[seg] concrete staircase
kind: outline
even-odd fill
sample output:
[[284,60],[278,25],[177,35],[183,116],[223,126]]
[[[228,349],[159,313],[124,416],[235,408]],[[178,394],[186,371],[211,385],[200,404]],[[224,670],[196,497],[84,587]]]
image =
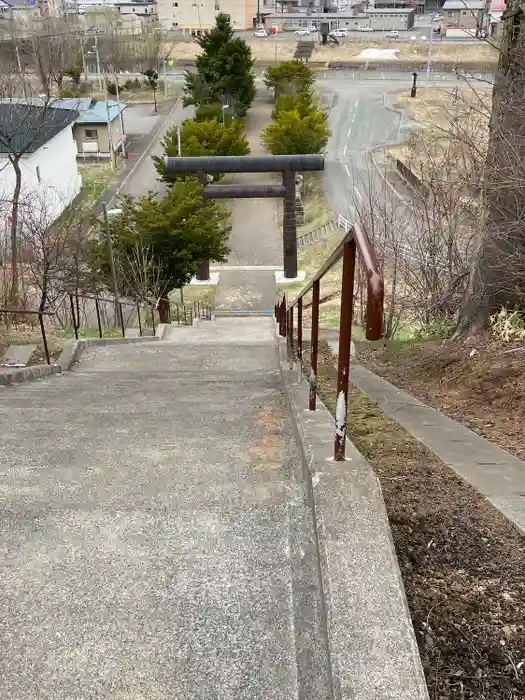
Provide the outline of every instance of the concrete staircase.
[[[294,470],[297,462],[283,398],[272,319],[220,319],[196,328],[173,328],[167,342],[101,348],[85,354],[75,372],[17,387],[2,395],[2,497],[5,509],[1,536],[4,564],[0,602],[0,697],[13,699],[128,698],[199,698],[291,699],[314,691],[317,699],[328,698],[326,668],[318,658],[323,645],[316,608],[318,596],[294,609],[294,589],[310,590],[315,580],[312,553],[312,527]],[[295,647],[297,629],[310,637],[309,652],[298,669]],[[312,680],[305,679],[309,664],[314,671]]]
[[[327,462],[327,447],[332,441],[332,421],[324,409],[308,416],[304,396],[294,409],[271,317],[229,317],[191,327],[169,327],[162,341],[88,347],[74,371],[4,389],[0,395],[0,507],[0,697],[12,700],[293,700],[425,700],[427,696],[379,488],[368,466],[355,449],[350,464]],[[306,431],[310,423],[317,443],[310,447],[295,438]],[[304,383],[293,388],[293,396],[308,389]]]

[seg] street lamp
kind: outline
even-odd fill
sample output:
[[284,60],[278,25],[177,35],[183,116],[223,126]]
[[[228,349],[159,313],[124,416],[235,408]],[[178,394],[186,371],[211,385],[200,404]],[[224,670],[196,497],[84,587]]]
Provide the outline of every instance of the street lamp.
[[228,104],[221,104],[221,108],[222,120],[223,124],[225,124],[225,110],[229,108],[231,106]]

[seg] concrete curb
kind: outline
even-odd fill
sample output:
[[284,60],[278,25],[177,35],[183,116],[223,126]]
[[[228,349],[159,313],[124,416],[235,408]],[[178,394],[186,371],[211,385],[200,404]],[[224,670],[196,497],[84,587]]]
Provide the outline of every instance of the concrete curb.
[[297,371],[288,369],[284,344],[280,342],[281,371],[293,421],[293,426],[300,453],[307,496],[313,514],[326,642],[326,653],[331,681],[331,697],[340,700],[428,700],[428,693],[379,481],[368,463],[351,443],[347,441],[347,461],[339,464],[330,460],[333,442],[334,421],[322,403],[314,414],[304,409],[308,404],[308,387],[306,383],[297,384]]
[[26,382],[60,373],[63,370],[57,365],[49,365],[37,365],[19,368],[14,368],[10,370],[0,372],[0,386],[9,386]]
[[102,347],[110,345],[131,344],[156,341],[161,340],[166,331],[165,325],[161,324],[163,335],[150,336],[134,338],[85,339],[72,341],[66,343],[57,361],[51,365],[43,364],[14,369],[0,373],[0,387],[23,383],[69,371],[80,358],[85,349],[91,347]]
[[359,364],[353,364],[351,375],[353,384],[373,401],[380,409],[437,457],[450,469],[484,496],[521,534],[525,535],[525,510],[524,506],[525,480],[524,462],[490,441],[387,381]]
[[117,345],[121,345],[138,344],[148,342],[154,342],[160,340],[160,336],[148,336],[133,338],[118,338],[96,339],[83,339],[67,343],[57,361],[59,371],[70,371],[79,360],[84,351],[88,348],[97,347],[103,347]]

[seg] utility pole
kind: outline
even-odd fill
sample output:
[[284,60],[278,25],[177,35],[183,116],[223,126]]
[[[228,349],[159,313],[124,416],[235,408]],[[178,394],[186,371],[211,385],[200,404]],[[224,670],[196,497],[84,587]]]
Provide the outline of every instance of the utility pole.
[[[119,295],[112,243],[109,224],[109,215],[106,203],[103,203],[103,211],[105,231],[106,238],[108,249],[108,253],[115,303],[115,320],[119,319],[123,337],[125,334],[125,329],[121,306],[119,302]],[[111,213],[116,215],[120,213],[120,210],[116,209],[117,210],[111,210]]]
[[111,124],[111,119],[109,101],[109,93],[107,89],[107,82],[106,85],[106,109],[107,119],[108,141],[110,164],[110,166],[113,170],[116,166],[115,159],[115,152],[113,144],[113,138]]
[[[120,95],[118,77],[115,70],[114,75],[116,89],[117,107],[119,115],[121,131],[122,154],[124,158],[127,158],[126,145],[126,135],[124,123],[123,111],[120,107]],[[111,129],[111,124],[109,124],[109,128]]]
[[433,29],[432,24],[431,22],[430,29],[429,48],[428,52],[427,65],[426,77],[427,81],[427,88],[430,80],[431,64],[432,51],[433,33]]
[[101,70],[100,58],[98,48],[98,38],[96,33],[93,39],[95,39],[94,43],[96,60],[96,64],[97,72],[99,83],[99,88],[102,92],[104,88],[102,73]]

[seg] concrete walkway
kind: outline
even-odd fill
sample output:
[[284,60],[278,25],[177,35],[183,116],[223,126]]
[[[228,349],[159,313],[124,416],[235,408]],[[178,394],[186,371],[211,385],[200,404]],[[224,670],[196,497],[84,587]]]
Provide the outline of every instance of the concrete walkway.
[[369,397],[387,414],[460,476],[482,494],[510,521],[525,535],[525,463],[490,442],[359,365],[351,365],[351,380],[359,390]]
[[[172,341],[108,346],[88,352],[74,372],[2,390],[0,396],[1,528],[0,627],[0,697],[12,700],[130,699],[159,700],[291,700],[299,696],[327,700],[326,658],[316,665],[316,648],[323,649],[322,633],[315,633],[316,606],[314,557],[307,554],[313,540],[309,510],[293,470],[299,468],[284,402],[272,319],[226,319],[196,328],[173,328]],[[309,643],[297,662],[295,644],[302,624]],[[310,667],[324,669],[305,679]],[[307,590],[310,602],[300,599]]]
[[[275,303],[275,275],[273,270],[264,269],[247,270],[242,268],[249,266],[269,266],[282,267],[282,238],[279,231],[277,199],[234,199],[229,201],[231,206],[232,230],[229,243],[232,251],[225,266],[239,268],[221,271],[220,264],[214,268],[220,272],[220,280],[215,301],[215,307],[218,312],[246,310],[251,311],[272,311]],[[271,120],[272,104],[263,97],[257,97],[246,121],[246,131],[252,155],[264,153],[261,143],[261,131]],[[235,184],[248,183],[264,184],[276,181],[272,174],[256,173],[235,175]]]

